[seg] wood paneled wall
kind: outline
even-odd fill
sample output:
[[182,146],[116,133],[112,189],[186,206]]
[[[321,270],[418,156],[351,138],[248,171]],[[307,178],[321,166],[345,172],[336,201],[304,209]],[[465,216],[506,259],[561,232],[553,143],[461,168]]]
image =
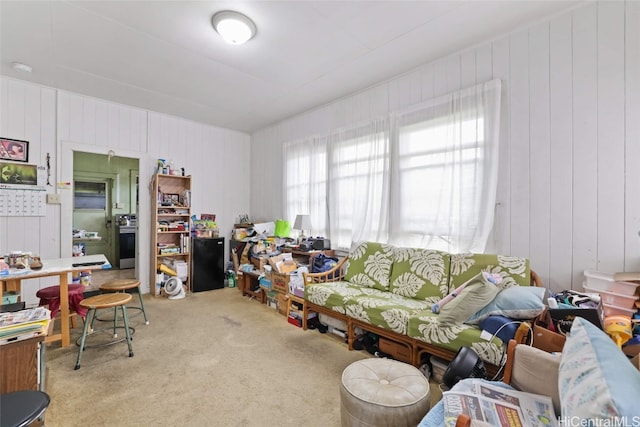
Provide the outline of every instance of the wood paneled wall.
[[487,251],[530,257],[533,267],[552,290],[581,289],[585,268],[608,272],[640,270],[640,133],[640,3],[631,1],[589,3],[546,21],[436,61],[363,91],[252,134],[252,216],[260,218],[279,218],[283,213],[282,197],[271,189],[282,189],[282,143],[378,116],[478,82],[499,78],[503,82],[499,184],[494,232]]
[[[155,281],[155,271],[149,272],[150,249],[148,245],[150,233],[150,192],[147,188],[159,157],[171,160],[192,175],[192,205],[194,214],[216,213],[222,236],[228,237],[238,215],[249,211],[249,170],[247,166],[250,146],[250,136],[236,131],[205,125],[191,121],[40,86],[13,79],[0,77],[0,136],[28,140],[30,144],[29,163],[45,166],[47,152],[51,155],[52,187],[46,189],[48,193],[58,192],[63,194],[63,205],[47,205],[47,215],[43,217],[0,217],[0,254],[13,250],[28,250],[41,255],[45,259],[71,255],[72,204],[71,190],[56,189],[57,181],[72,181],[72,171],[67,166],[68,156],[73,150],[104,154],[113,149],[117,156],[138,158],[140,162],[140,184],[138,276],[145,290]],[[23,297],[29,304],[36,303],[35,293],[38,288],[51,284],[43,279],[40,283],[24,287]]]

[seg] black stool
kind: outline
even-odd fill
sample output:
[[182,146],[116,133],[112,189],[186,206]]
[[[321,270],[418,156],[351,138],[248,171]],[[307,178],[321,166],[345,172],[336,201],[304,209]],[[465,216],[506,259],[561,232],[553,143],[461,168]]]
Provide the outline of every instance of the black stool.
[[46,410],[50,402],[50,398],[48,394],[44,392],[33,390],[27,390],[0,394],[0,427],[19,427],[28,426],[39,418]]

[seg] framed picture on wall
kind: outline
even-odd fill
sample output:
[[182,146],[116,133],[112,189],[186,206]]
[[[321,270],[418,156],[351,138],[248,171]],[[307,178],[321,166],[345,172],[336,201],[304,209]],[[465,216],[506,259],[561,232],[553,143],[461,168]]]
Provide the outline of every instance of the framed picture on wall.
[[28,162],[28,148],[29,142],[27,141],[18,140],[6,138],[0,138],[0,160],[18,161],[23,162]]

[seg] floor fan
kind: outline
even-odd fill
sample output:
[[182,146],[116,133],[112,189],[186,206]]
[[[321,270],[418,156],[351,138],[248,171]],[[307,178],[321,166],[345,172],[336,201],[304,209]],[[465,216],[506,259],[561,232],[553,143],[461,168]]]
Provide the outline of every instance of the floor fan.
[[169,278],[165,283],[164,288],[165,292],[168,296],[168,299],[180,299],[185,298],[186,295],[183,286],[182,282],[179,278],[174,276]]

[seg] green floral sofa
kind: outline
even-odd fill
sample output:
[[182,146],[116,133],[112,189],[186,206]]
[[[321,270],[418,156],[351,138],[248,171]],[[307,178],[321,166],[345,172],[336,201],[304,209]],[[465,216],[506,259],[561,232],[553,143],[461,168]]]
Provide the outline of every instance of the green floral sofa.
[[432,312],[432,305],[482,271],[501,274],[504,286],[520,285],[527,286],[540,279],[530,270],[528,259],[508,256],[484,254],[452,254],[434,250],[411,248],[402,248],[374,242],[362,242],[354,247],[350,253],[333,270],[323,273],[305,274],[305,312],[314,311],[343,320],[347,323],[349,350],[353,345],[357,330],[365,330],[376,333],[403,345],[408,348],[412,355],[411,363],[418,366],[423,352],[451,360],[461,346],[471,346],[488,364],[499,365],[503,354],[503,342],[498,338],[488,341],[481,337],[481,331],[478,325],[464,323],[446,324],[439,323],[439,315]]

